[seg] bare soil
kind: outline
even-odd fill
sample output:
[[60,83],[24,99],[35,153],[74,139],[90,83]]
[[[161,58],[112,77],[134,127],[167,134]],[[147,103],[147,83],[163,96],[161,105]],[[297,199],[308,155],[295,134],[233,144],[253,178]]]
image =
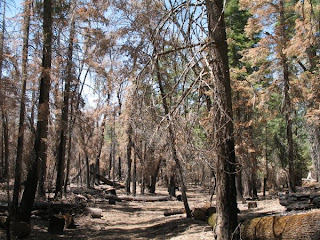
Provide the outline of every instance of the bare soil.
[[[42,220],[37,216],[32,216],[32,233],[27,239],[51,240],[56,239],[110,239],[114,240],[119,239],[162,239],[187,240],[200,239],[205,240],[214,238],[211,227],[205,222],[186,218],[186,214],[180,214],[169,216],[164,216],[165,210],[183,209],[183,202],[173,199],[169,201],[146,202],[140,201],[122,201],[115,204],[109,204],[108,200],[104,199],[102,195],[96,196],[87,194],[86,196],[92,199],[86,203],[86,206],[98,208],[102,209],[102,218],[91,218],[87,212],[79,213],[75,214],[75,224],[77,225],[75,229],[65,229],[64,235],[53,235],[48,232],[48,220]],[[240,219],[244,219],[248,217],[253,217],[259,215],[279,213],[285,211],[284,207],[280,205],[278,199],[257,200],[258,207],[254,209],[248,209],[247,203],[238,202],[238,207],[241,212],[239,215]],[[208,191],[204,191],[200,187],[190,186],[188,193],[188,200],[191,209],[210,205],[210,197]],[[73,202],[75,198],[76,194],[70,194],[61,201],[65,202]],[[167,193],[163,188],[157,191],[157,196],[167,195]],[[117,196],[125,196],[124,190],[117,190]],[[0,239],[5,239],[3,230],[0,234]],[[5,196],[3,192],[0,198],[3,201]]]

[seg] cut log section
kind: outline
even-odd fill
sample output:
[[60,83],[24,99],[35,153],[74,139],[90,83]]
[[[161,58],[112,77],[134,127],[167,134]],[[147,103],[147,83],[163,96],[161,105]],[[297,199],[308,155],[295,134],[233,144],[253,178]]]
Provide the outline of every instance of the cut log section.
[[241,239],[246,240],[262,240],[266,239],[271,240],[275,240],[282,239],[280,240],[305,239],[320,239],[320,211],[315,211],[306,213],[284,216],[272,216],[256,218],[246,221],[242,224],[241,229]]
[[88,207],[87,209],[89,213],[92,218],[101,218],[102,216],[102,209],[98,208],[94,208]]

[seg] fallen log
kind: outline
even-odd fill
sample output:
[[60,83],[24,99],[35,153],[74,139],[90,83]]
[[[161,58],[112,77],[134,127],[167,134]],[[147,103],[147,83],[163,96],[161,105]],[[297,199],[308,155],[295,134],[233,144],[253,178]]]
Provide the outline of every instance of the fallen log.
[[261,217],[248,220],[244,222],[241,226],[241,239],[246,240],[261,240],[265,239],[272,240],[276,240],[281,239],[281,240],[304,239],[320,239],[320,211],[313,211],[310,212],[292,215],[282,216],[275,216]]
[[92,218],[101,218],[102,216],[102,209],[98,208],[95,208],[87,207],[87,209],[89,213]]
[[167,210],[164,212],[164,216],[168,216],[180,214],[184,214],[185,213],[185,209],[169,209],[171,210]]
[[[112,186],[116,188],[125,188],[125,186],[121,184],[114,182],[96,173],[95,175],[96,179],[97,179],[108,185]],[[90,171],[90,174],[94,174],[94,173]]]
[[[133,201],[150,202],[164,201],[168,201],[172,200],[172,198],[171,196],[119,196],[115,199],[127,201]],[[114,197],[116,197],[115,195]]]

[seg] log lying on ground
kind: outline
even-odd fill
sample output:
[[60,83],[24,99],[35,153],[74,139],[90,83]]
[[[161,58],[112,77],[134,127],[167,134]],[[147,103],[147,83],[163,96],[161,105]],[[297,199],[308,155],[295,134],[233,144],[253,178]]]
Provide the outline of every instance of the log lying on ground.
[[[150,202],[164,201],[168,201],[172,200],[172,198],[171,196],[119,196],[115,199],[127,201],[133,201]],[[114,197],[116,197],[115,195]]]
[[167,210],[164,212],[164,216],[170,216],[179,214],[183,214],[185,213],[185,209],[169,209],[171,210]]
[[[125,188],[125,186],[121,184],[114,182],[98,174],[95,174],[95,176],[97,179],[108,185],[112,186],[116,188]],[[94,174],[93,172],[90,172],[90,174]]]
[[87,207],[87,210],[92,218],[101,218],[102,216],[102,209],[98,208],[95,208]]
[[320,208],[320,194],[318,193],[310,193],[301,192],[297,193],[279,193],[279,201],[281,205],[286,207],[287,211],[298,210],[306,210]]
[[244,222],[241,227],[241,238],[244,240],[262,240],[266,239],[271,240],[275,240],[310,239],[320,239],[320,211],[314,211],[310,212],[292,215],[282,216],[271,216],[251,219]]

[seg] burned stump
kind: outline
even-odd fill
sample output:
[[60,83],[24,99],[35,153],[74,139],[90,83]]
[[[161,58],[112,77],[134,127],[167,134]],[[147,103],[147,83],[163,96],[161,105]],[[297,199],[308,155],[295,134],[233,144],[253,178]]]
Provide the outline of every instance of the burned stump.
[[62,235],[63,233],[64,228],[65,224],[65,219],[63,215],[55,214],[50,217],[49,222],[48,232],[54,234]]

